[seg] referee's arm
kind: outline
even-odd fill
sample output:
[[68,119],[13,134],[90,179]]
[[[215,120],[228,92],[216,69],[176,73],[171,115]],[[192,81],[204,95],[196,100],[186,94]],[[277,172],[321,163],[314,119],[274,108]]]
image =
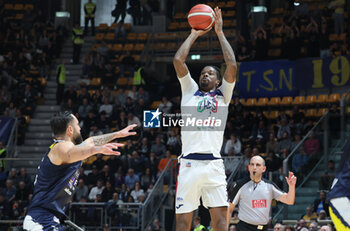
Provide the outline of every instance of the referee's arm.
[[283,195],[278,198],[278,201],[282,202],[289,205],[293,205],[295,201],[295,187],[297,179],[292,172],[289,172],[289,178],[285,177],[287,182],[289,186],[289,190],[288,193],[284,193]]
[[230,223],[230,222],[232,215],[233,212],[235,207],[235,204],[234,204],[229,201],[229,206],[227,212],[227,216],[226,220],[227,222],[227,226],[226,224],[227,230],[228,230]]

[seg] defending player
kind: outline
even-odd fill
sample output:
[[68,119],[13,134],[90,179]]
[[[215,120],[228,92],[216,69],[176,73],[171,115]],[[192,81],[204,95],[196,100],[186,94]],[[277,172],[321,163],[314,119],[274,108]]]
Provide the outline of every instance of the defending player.
[[346,144],[345,144],[343,152],[339,166],[337,170],[336,176],[333,182],[331,190],[329,193],[327,198],[330,202],[329,210],[331,218],[337,230],[350,231],[350,209],[349,211],[350,205],[350,136]]
[[285,193],[281,190],[272,182],[262,178],[262,174],[265,172],[266,168],[264,159],[260,156],[255,156],[250,159],[249,167],[250,176],[236,182],[229,186],[230,190],[229,200],[230,204],[227,215],[227,228],[235,206],[239,204],[238,217],[240,221],[237,225],[237,230],[255,231],[260,230],[267,230],[267,222],[268,224],[272,198],[289,205],[293,205],[295,198],[295,186],[297,178],[290,171],[288,178],[286,177],[287,182],[289,186],[289,192]]
[[[223,129],[219,131],[189,131],[182,129],[181,133],[182,143],[182,154],[180,160],[180,165],[177,183],[176,200],[176,231],[186,231],[190,230],[193,213],[199,206],[201,197],[205,207],[209,208],[211,218],[212,226],[215,231],[222,231],[226,230],[227,195],[226,190],[226,179],[223,161],[220,155],[220,151],[223,141]],[[224,35],[222,27],[223,25],[221,11],[217,6],[214,10],[215,14],[215,31],[217,35],[222,49],[226,67],[221,86],[218,88],[221,82],[220,70],[213,66],[207,66],[202,69],[199,81],[199,87],[192,78],[185,63],[187,56],[192,45],[198,37],[209,31],[196,30],[192,29],[191,33],[176,53],[173,62],[181,87],[182,92],[181,109],[184,114],[184,107],[191,107],[195,108],[203,104],[206,111],[198,110],[194,117],[203,115],[206,112],[212,115],[224,111],[225,122],[227,117],[227,108],[230,102],[235,84],[237,67],[234,52]]]
[[124,145],[117,143],[108,143],[115,139],[137,134],[134,132],[129,132],[137,125],[131,125],[120,131],[98,136],[91,137],[83,141],[81,136],[79,123],[76,117],[68,112],[60,112],[52,117],[50,122],[53,133],[55,137],[54,143],[50,147],[48,151],[43,158],[38,168],[38,172],[34,184],[34,194],[26,216],[24,220],[23,229],[30,231],[53,230],[65,230],[64,226],[60,224],[60,219],[65,218],[65,212],[66,204],[70,202],[76,187],[80,168],[83,160],[95,154],[100,153],[107,155],[121,155],[116,149]]

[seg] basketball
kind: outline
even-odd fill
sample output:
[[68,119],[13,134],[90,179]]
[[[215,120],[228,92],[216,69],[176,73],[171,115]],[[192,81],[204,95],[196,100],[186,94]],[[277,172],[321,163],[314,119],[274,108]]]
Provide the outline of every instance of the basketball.
[[209,6],[205,4],[198,4],[191,8],[188,15],[188,22],[193,29],[200,30],[207,30],[211,28],[214,24],[215,21],[213,9]]

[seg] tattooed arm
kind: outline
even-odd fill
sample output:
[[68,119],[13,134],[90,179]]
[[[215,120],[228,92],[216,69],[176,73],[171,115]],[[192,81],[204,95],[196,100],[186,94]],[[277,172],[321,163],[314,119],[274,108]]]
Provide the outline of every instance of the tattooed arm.
[[136,135],[136,132],[129,132],[138,125],[134,124],[132,125],[130,125],[123,129],[119,131],[111,133],[101,135],[97,136],[89,137],[92,138],[94,143],[96,146],[103,145],[110,142],[115,139],[120,138],[126,137],[132,135]]
[[199,36],[203,35],[209,31],[208,29],[207,31],[201,30],[196,30],[192,29],[190,34],[180,47],[176,53],[173,60],[173,64],[177,75],[180,79],[181,78],[187,75],[189,71],[185,62],[188,55],[191,47],[195,41]]
[[116,138],[120,138],[136,134],[136,132],[129,132],[137,125],[130,125],[124,129],[117,132],[107,134],[98,136],[91,137],[87,139],[82,143],[78,145],[74,145],[73,143],[68,141],[57,143],[48,154],[50,160],[53,164],[58,165],[73,163],[87,158],[98,153],[109,155],[120,155],[120,152],[114,150],[125,145],[118,143],[108,143]]
[[236,81],[236,76],[237,66],[235,56],[233,50],[231,46],[227,40],[223,32],[223,23],[221,11],[222,10],[217,7],[214,9],[215,13],[215,31],[218,37],[222,50],[224,58],[226,65],[226,69],[223,77],[228,83],[232,83]]

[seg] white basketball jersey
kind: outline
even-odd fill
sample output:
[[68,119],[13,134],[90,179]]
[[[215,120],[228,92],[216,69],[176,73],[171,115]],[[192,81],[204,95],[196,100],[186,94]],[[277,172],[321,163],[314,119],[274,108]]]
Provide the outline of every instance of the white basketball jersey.
[[[230,103],[235,83],[229,83],[223,79],[222,84],[217,90],[206,93],[200,92],[197,84],[191,77],[190,73],[179,79],[181,86],[182,93],[181,108],[181,114],[191,114],[193,118],[198,118],[206,120],[210,122],[210,126],[197,126],[190,128],[186,126],[181,128],[182,151],[183,157],[191,153],[201,153],[205,154],[212,153],[214,157],[221,158],[220,152],[223,141],[224,129],[225,129],[228,112],[228,106]],[[216,126],[221,123],[220,127]]]

